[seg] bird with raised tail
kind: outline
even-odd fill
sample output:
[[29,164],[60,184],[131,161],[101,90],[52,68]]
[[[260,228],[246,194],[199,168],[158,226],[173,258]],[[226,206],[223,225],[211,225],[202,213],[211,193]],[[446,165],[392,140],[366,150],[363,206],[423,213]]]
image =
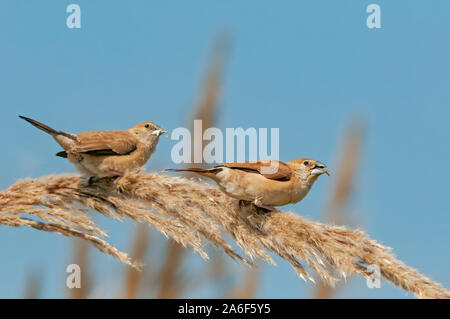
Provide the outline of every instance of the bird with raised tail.
[[56,130],[46,125],[32,119],[22,116],[18,116],[39,129],[51,135],[58,144],[62,147],[64,151],[59,152],[55,155],[68,159],[83,174],[89,177],[89,183],[99,178],[106,177],[120,177],[128,172],[136,170],[144,166],[156,148],[160,135],[167,132],[151,122],[143,122],[138,124],[127,130],[105,131],[92,131],[79,134],[73,134]]
[[329,171],[325,165],[316,160],[301,158],[287,162],[283,162],[274,160],[250,162],[239,162],[223,163],[209,169],[197,168],[175,169],[168,169],[165,171],[189,172],[193,172],[209,178],[215,181],[221,190],[226,194],[234,198],[244,201],[252,202],[256,206],[268,210],[274,210],[274,206],[281,206],[299,202],[307,195],[314,183],[320,175],[325,174],[329,175]]

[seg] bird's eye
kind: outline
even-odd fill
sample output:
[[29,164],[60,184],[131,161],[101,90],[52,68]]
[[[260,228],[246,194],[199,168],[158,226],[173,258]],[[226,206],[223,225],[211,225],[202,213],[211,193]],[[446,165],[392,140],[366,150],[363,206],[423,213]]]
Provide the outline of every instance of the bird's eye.
[[145,128],[149,128],[151,126],[149,124],[145,124]]
[[306,167],[307,165],[308,167],[309,163],[308,161],[304,161],[303,163]]

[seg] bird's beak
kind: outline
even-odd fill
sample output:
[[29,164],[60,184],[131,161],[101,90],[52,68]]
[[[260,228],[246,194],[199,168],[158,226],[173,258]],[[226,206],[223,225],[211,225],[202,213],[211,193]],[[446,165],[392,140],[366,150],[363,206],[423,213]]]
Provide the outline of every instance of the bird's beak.
[[311,172],[312,175],[320,175],[324,173],[330,176],[329,170],[326,166],[325,164],[318,162],[317,161],[312,171]]
[[168,135],[169,135],[167,131],[160,128],[157,129],[152,132],[152,135],[160,136],[161,134],[166,133],[168,137]]

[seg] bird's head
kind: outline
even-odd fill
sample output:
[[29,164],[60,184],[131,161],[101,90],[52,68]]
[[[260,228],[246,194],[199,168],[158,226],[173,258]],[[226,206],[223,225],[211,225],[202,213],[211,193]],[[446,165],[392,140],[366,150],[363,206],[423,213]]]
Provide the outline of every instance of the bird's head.
[[329,175],[329,170],[326,165],[318,161],[312,159],[300,158],[289,162],[293,169],[294,173],[305,185],[310,186],[315,182],[320,175],[325,174]]
[[142,122],[129,129],[129,132],[136,136],[140,141],[146,144],[150,144],[158,140],[160,135],[164,133],[168,134],[168,132],[155,124],[151,122]]

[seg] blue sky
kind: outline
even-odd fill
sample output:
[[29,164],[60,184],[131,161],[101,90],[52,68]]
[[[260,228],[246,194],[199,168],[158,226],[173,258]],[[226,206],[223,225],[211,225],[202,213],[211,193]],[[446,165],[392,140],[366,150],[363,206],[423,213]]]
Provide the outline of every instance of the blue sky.
[[[334,168],[339,145],[346,126],[353,117],[362,117],[367,125],[358,177],[350,208],[355,225],[383,244],[390,246],[401,260],[450,288],[450,255],[448,247],[450,236],[449,156],[450,52],[450,1],[286,1],[282,3],[271,1],[174,1],[158,4],[147,1],[29,1],[5,0],[0,3],[0,106],[0,141],[4,150],[0,162],[0,186],[3,190],[18,179],[74,171],[70,164],[54,155],[59,149],[49,137],[17,118],[19,113],[73,133],[93,130],[124,129],[144,120],[154,121],[169,130],[185,125],[200,90],[210,46],[215,34],[226,29],[233,37],[233,47],[224,78],[218,127],[280,127],[280,160],[302,157],[316,158]],[[40,268],[44,280],[43,297],[59,297],[64,290],[64,271],[72,253],[72,242],[59,236],[26,229],[0,228],[1,256],[0,297],[21,297],[29,269]],[[279,267],[264,266],[258,297],[310,297],[311,284],[305,284],[284,261],[279,261]],[[290,208],[309,219],[320,220],[334,178],[320,177],[307,199]],[[412,296],[384,281],[381,289],[368,289],[362,279],[352,278],[337,297],[403,298]],[[129,248],[134,224],[114,222],[99,218],[100,225],[110,232],[110,241],[123,251]],[[111,258],[92,251],[93,263],[99,274],[98,283],[107,282],[123,267]],[[175,142],[163,138],[147,169],[162,168],[170,159],[170,151]],[[366,6],[375,2],[381,6],[382,29],[371,30],[366,27]],[[66,7],[71,3],[79,4],[82,11],[82,28],[76,30],[66,28]],[[195,292],[192,297],[213,297],[211,288]],[[199,263],[199,257],[192,255],[192,266]]]

